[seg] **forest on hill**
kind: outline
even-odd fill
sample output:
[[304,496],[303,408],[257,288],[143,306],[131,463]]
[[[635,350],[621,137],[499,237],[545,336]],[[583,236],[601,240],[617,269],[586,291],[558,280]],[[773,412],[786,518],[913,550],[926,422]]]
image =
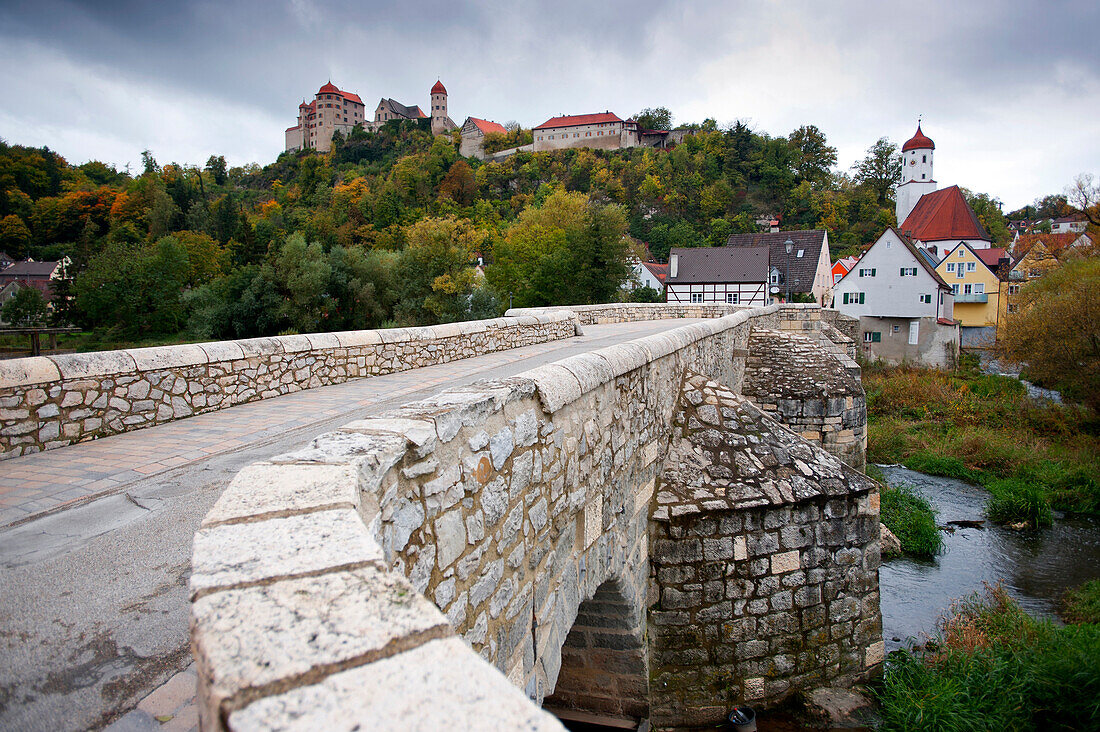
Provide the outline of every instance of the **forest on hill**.
[[[836,151],[816,127],[806,125],[783,138],[756,132],[740,121],[722,130],[710,119],[673,149],[575,150],[518,154],[497,163],[459,157],[457,136],[432,137],[424,123],[393,121],[374,134],[357,129],[328,153],[284,153],[271,165],[228,168],[222,156],[211,156],[204,167],[158,163],[150,151],[143,153],[143,171],[132,176],[98,160],[75,166],[49,150],[0,143],[0,250],[16,259],[71,260],[70,279],[58,285],[52,318],[93,330],[106,342],[139,342],[153,338],[208,339],[437,323],[499,315],[505,307],[604,302],[621,297],[620,285],[629,277],[628,255],[649,252],[662,261],[672,246],[721,246],[732,233],[756,231],[759,217],[780,217],[784,229],[827,228],[834,259],[857,252],[895,222],[891,188],[901,173],[894,143],[882,138],[849,173],[836,172]],[[969,197],[984,225],[1001,242],[1009,236],[997,200],[981,193]],[[473,267],[479,256],[486,264],[483,276]]]

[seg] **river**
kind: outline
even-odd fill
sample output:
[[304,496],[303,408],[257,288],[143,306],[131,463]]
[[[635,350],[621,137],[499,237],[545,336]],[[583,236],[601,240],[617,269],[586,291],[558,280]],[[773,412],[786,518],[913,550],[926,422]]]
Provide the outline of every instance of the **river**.
[[[984,508],[989,495],[985,490],[958,480],[931,476],[894,466],[882,468],[890,484],[908,483],[929,500],[937,511],[937,524],[948,529],[942,532],[946,551],[932,562],[901,558],[884,562],[880,570],[881,604],[886,651],[905,647],[913,638],[920,642],[923,634],[934,634],[938,617],[949,608],[953,600],[983,589],[984,583],[1001,582],[1008,594],[1033,616],[1054,618],[1060,596],[1066,589],[1100,577],[1100,519],[1056,514],[1054,526],[1038,531],[1014,531],[985,521]],[[951,522],[983,522],[980,527]]]

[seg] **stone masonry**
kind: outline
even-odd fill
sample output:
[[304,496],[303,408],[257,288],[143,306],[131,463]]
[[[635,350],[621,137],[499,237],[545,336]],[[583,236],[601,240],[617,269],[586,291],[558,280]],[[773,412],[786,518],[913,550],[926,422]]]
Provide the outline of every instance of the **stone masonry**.
[[[654,496],[674,440],[684,439],[673,427],[686,372],[740,392],[750,334],[756,328],[782,330],[789,310],[775,306],[746,310],[546,365],[509,379],[479,382],[322,435],[308,446],[242,470],[206,518],[195,540],[192,579],[192,647],[199,679],[200,716],[205,730],[374,728],[437,729],[442,725],[496,729],[559,729],[558,722],[535,706],[544,701],[629,718],[660,717],[671,698],[654,693],[652,603],[665,601],[650,562],[653,533],[662,520]],[[795,441],[774,471],[780,491],[796,457],[814,474],[840,470],[838,462],[768,420],[767,434]],[[821,511],[876,511],[870,498],[853,510],[851,480],[845,472],[834,487],[791,497],[792,503],[824,501]],[[787,510],[782,492],[774,504],[700,509],[731,512]],[[748,680],[771,676],[739,666],[737,695],[756,694]],[[807,569],[830,566],[808,546],[801,555]],[[847,654],[861,638],[854,628],[835,644]],[[862,533],[849,541],[865,564]],[[792,688],[810,675],[781,673]],[[668,516],[664,523],[679,526],[695,519]],[[763,701],[786,693],[765,685]],[[876,651],[867,646],[860,663],[870,663]],[[752,522],[735,530],[749,540]]]
[[748,361],[742,392],[772,417],[810,441],[816,443],[848,465],[862,471],[866,461],[866,396],[860,380],[858,365],[845,358],[843,362],[850,363],[850,369],[836,369],[837,355],[822,348],[819,341],[796,335],[756,327],[750,336]]
[[734,705],[747,702],[767,707],[798,689],[850,684],[865,679],[884,659],[878,596],[878,515],[876,483],[774,421],[752,403],[704,376],[687,376],[674,424],[674,437],[658,487],[650,531],[652,576],[658,598],[650,609],[651,722],[659,729],[687,728],[720,724]]
[[575,320],[571,314],[559,312],[534,316],[456,323],[431,327],[282,336],[235,341],[15,359],[0,362],[0,460],[35,452],[305,389],[461,359],[475,355],[574,336]]

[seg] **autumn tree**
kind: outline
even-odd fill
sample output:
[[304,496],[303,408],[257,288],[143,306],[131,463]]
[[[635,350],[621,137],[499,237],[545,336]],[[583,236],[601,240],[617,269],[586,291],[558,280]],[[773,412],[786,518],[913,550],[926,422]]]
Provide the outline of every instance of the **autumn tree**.
[[1084,257],[1068,262],[1021,289],[1018,300],[1019,311],[1009,316],[1002,348],[1008,359],[1024,366],[1027,374],[1033,379],[1060,390],[1069,397],[1080,400],[1096,413],[1100,413],[1100,258]]
[[485,232],[474,227],[468,219],[452,218],[425,218],[406,228],[407,246],[396,266],[394,281],[398,297],[395,314],[399,322],[411,325],[420,325],[458,321],[466,318],[471,296],[477,284],[477,276],[473,264],[473,257],[487,237]]
[[994,244],[1003,246],[1009,242],[1011,238],[1007,225],[1007,221],[1001,210],[1002,202],[998,199],[985,193],[975,193],[965,189],[961,189],[968,203],[991,238]]
[[25,256],[31,241],[31,233],[22,218],[14,214],[10,214],[0,219],[0,250],[15,258],[21,258]]
[[1096,180],[1091,173],[1083,173],[1076,178],[1074,183],[1067,191],[1068,202],[1079,211],[1084,214],[1088,221],[1094,226],[1100,226],[1100,181]]
[[900,183],[902,172],[902,163],[897,146],[884,136],[874,143],[868,150],[864,159],[854,164],[852,169],[855,182],[870,187],[874,192],[879,204],[885,206],[892,200],[894,188]]

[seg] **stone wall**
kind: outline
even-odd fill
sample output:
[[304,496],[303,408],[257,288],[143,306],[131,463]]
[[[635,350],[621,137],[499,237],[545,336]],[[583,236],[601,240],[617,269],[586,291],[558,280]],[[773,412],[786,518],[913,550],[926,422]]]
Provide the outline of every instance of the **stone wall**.
[[506,313],[507,317],[542,314],[563,310],[576,314],[578,323],[585,325],[668,319],[681,319],[716,318],[738,312],[754,310],[747,307],[733,305],[715,304],[630,303],[611,303],[607,304],[569,306],[561,308],[511,308]]
[[566,310],[522,317],[468,322],[428,327],[286,336],[223,342],[28,358],[0,361],[0,459],[79,442],[309,388],[452,361],[484,353],[574,336],[575,320]]
[[773,418],[854,468],[861,471],[866,467],[867,423],[866,396],[859,377],[860,368],[854,361],[823,346],[829,339],[813,339],[791,333],[755,328],[750,338],[745,380],[742,392]]
[[731,707],[747,702],[768,707],[798,689],[854,683],[875,672],[884,657],[878,597],[878,496],[875,483],[779,425],[753,404],[705,377],[688,375],[674,425],[674,437],[659,485],[650,529],[652,576],[660,596],[650,609],[651,720],[657,729],[720,725]]
[[[474,383],[322,436],[299,450],[250,466],[234,479],[196,534],[192,566],[192,649],[199,675],[203,729],[399,727],[558,728],[556,721],[523,698],[582,708],[634,719],[677,701],[653,692],[652,638],[640,627],[653,602],[665,602],[649,561],[654,527],[687,520],[675,509],[663,517],[654,499],[669,451],[685,372],[741,390],[751,331],[780,329],[788,311],[773,307],[742,311],[546,365],[512,378]],[[793,447],[778,471],[839,469],[784,427],[767,426],[812,452],[807,463]],[[772,505],[703,505],[705,511],[772,509]],[[753,690],[747,668],[739,668],[738,694]],[[827,561],[806,548],[806,567],[826,567]],[[851,493],[828,494],[849,509]],[[768,688],[760,700],[779,698]]]

